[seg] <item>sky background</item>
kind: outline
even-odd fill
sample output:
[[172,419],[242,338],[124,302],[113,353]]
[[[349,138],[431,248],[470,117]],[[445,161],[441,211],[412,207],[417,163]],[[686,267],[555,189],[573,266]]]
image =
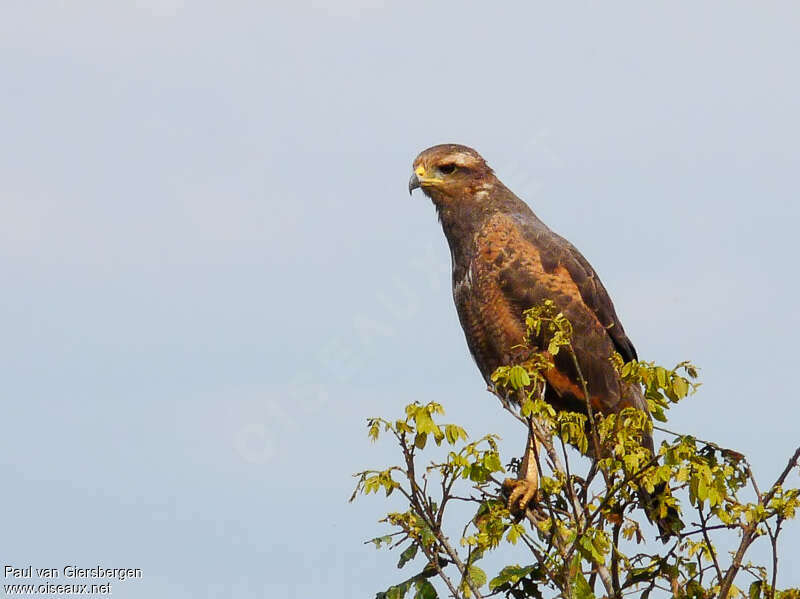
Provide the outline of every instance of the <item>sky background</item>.
[[[143,568],[143,579],[113,585],[114,598],[368,597],[399,579],[395,556],[361,543],[385,530],[375,521],[392,506],[374,496],[348,505],[353,472],[391,460],[392,445],[368,443],[366,416],[397,417],[408,402],[438,399],[467,430],[501,432],[511,456],[521,452],[525,434],[486,392],[465,344],[451,299],[449,252],[429,199],[406,191],[411,162],[420,150],[440,142],[473,145],[547,224],[577,245],[601,276],[641,357],[667,365],[689,358],[702,368],[702,391],[674,410],[669,426],[740,450],[749,455],[763,487],[774,479],[799,441],[796,377],[798,173],[800,169],[800,9],[796,3],[506,3],[501,10],[472,2],[185,2],[177,0],[43,2],[7,0],[0,9],[0,359],[3,564],[61,568],[68,564]],[[800,586],[800,524],[785,528],[779,585]]]

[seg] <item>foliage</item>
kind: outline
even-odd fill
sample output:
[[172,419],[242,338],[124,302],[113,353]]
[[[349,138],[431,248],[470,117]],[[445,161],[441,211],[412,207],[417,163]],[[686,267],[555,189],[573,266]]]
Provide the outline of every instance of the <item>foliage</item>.
[[[639,409],[627,408],[617,414],[607,415],[558,412],[543,400],[545,373],[558,351],[570,352],[580,373],[571,344],[572,326],[550,301],[526,312],[530,349],[524,362],[499,368],[492,377],[499,400],[542,443],[537,458],[541,475],[537,499],[524,515],[510,513],[502,489],[503,462],[494,433],[472,440],[462,426],[438,422],[445,409],[438,403],[411,403],[400,419],[369,418],[367,424],[370,440],[389,434],[402,451],[402,464],[358,473],[352,500],[359,494],[402,494],[404,511],[390,513],[382,520],[392,531],[370,542],[400,551],[399,569],[421,557],[425,564],[420,572],[376,595],[388,599],[433,599],[440,595],[430,579],[439,578],[451,597],[563,597],[572,599],[667,596],[696,599],[737,597],[781,599],[800,599],[800,589],[776,590],[779,536],[786,521],[794,518],[800,506],[800,490],[783,486],[800,458],[799,447],[777,480],[762,492],[743,454],[694,437],[659,429],[671,435],[653,455],[641,442],[652,426],[651,419]],[[670,369],[637,360],[625,364],[618,355],[613,358],[624,381],[642,386],[651,416],[664,423],[668,409],[698,389],[696,367],[685,361]],[[667,518],[680,513],[689,526],[672,528],[674,535],[657,548],[649,541],[645,519]],[[526,565],[508,564],[490,577],[478,562],[503,546]],[[769,565],[755,565],[745,560],[749,548],[760,536],[769,540],[773,557]],[[453,520],[454,504],[474,505],[474,514],[466,523]],[[431,439],[445,458],[420,465]],[[646,513],[639,499],[643,491],[656,497]],[[568,445],[600,458],[579,461]],[[448,532],[460,524],[464,528],[456,542]],[[721,546],[734,548],[729,552],[719,552]]]

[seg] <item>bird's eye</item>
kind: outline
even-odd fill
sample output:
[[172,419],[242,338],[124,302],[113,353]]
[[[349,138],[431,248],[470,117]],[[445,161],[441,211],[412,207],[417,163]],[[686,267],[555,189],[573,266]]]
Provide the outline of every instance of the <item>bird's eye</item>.
[[439,167],[440,172],[445,175],[449,175],[456,171],[456,165],[454,164],[444,164]]

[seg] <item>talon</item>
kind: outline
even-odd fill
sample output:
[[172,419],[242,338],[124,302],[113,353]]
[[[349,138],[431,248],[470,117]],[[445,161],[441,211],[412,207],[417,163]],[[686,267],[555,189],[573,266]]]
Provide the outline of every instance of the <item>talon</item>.
[[531,502],[535,501],[538,491],[538,485],[531,481],[523,479],[506,479],[502,486],[504,494],[508,496],[508,509],[514,514],[524,513]]

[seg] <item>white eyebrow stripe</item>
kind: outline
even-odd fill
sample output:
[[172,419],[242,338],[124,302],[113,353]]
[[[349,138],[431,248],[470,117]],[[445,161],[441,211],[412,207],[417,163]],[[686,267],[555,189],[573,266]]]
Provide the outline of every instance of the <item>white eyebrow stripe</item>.
[[457,153],[449,154],[441,161],[444,162],[451,163],[457,166],[466,167],[473,166],[479,163],[474,156],[467,153],[459,152]]

